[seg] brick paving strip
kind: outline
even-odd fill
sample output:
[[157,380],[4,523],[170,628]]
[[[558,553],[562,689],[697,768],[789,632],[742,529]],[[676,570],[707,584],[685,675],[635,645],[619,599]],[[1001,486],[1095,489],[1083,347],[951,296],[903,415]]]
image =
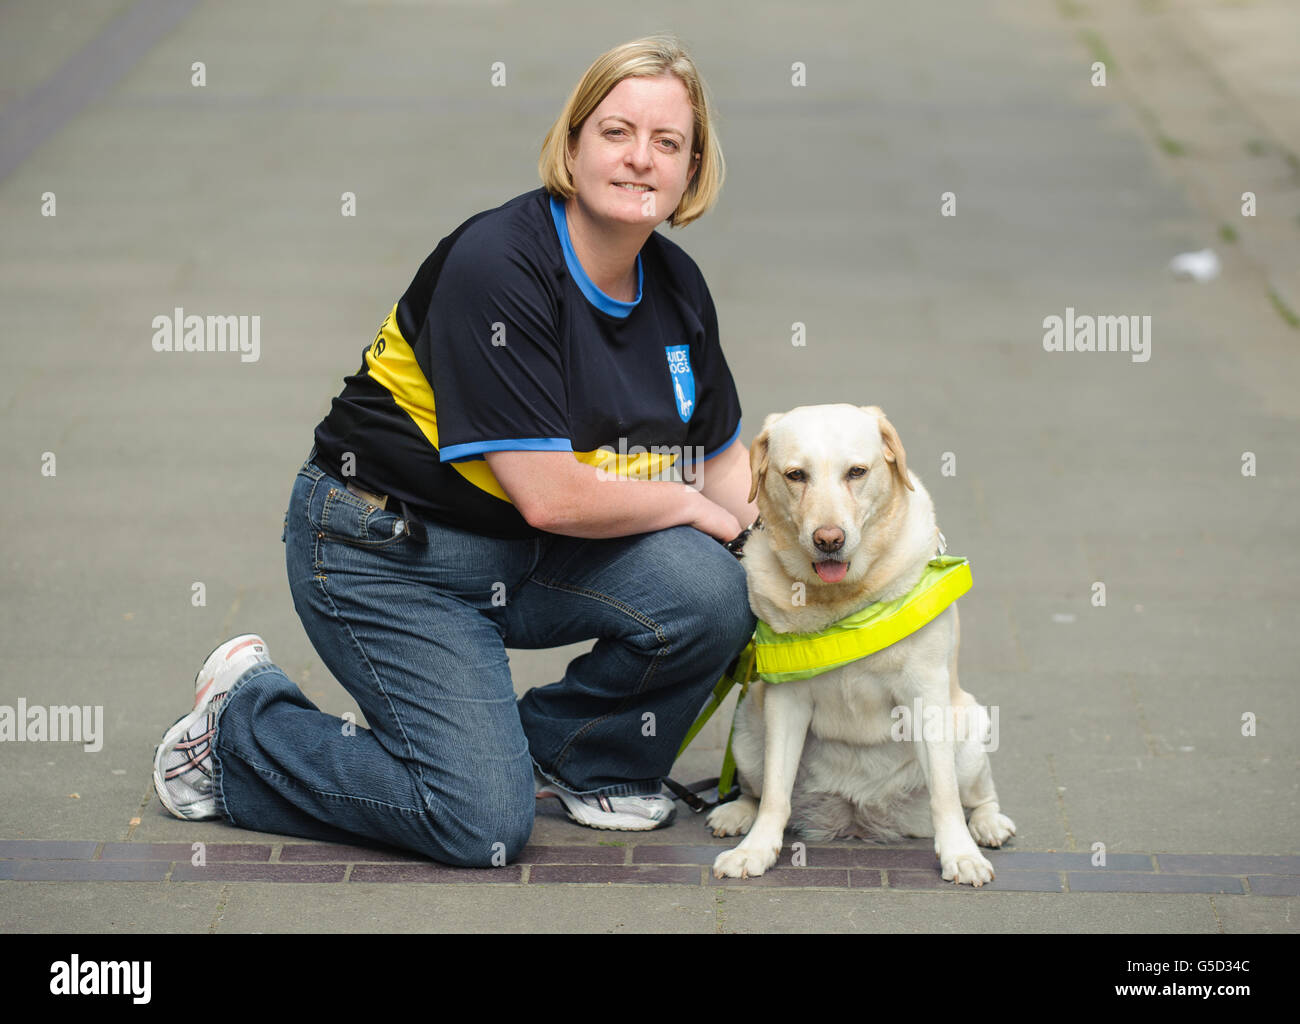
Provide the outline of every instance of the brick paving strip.
[[1263,895],[1300,895],[1300,856],[1265,856],[1230,854],[1109,854],[1105,867],[1093,867],[1091,853],[987,851],[998,877],[980,890],[943,881],[931,850],[892,850],[850,845],[805,846],[806,864],[793,868],[788,848],[772,871],[758,878],[713,878],[708,868],[727,846],[608,845],[604,846],[528,846],[517,862],[498,868],[453,868],[401,851],[318,843],[203,843],[203,865],[193,863],[195,852],[190,843],[68,842],[43,839],[0,839],[0,881],[334,882],[473,882],[522,885],[593,884],[753,886],[776,889],[942,889],[965,892],[1006,890],[1027,893],[1225,893]]
[[400,851],[332,844],[286,843],[204,843],[202,866],[194,864],[195,849],[187,843],[0,840],[0,881],[315,882],[541,884],[664,884],[782,888],[865,888],[906,890],[1171,893],[1300,896],[1300,856],[1109,853],[1105,867],[1094,867],[1089,853],[986,851],[997,873],[994,881],[978,890],[942,881],[934,855],[927,849],[888,849],[856,845],[804,845],[805,865],[792,866],[790,849],[784,849],[777,867],[758,879],[713,879],[709,867],[726,845],[540,845],[528,847],[515,863],[492,869],[454,868]]

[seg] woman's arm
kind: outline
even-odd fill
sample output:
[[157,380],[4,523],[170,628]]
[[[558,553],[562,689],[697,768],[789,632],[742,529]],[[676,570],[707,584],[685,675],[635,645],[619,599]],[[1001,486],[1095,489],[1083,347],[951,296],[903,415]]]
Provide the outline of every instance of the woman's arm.
[[748,500],[751,484],[751,473],[747,448],[737,439],[726,449],[701,464],[697,470],[700,474],[701,492],[709,499],[733,514],[743,527],[752,524],[758,515],[757,505]]
[[526,521],[538,529],[568,536],[598,538],[625,536],[688,524],[720,540],[732,540],[742,529],[734,514],[690,486],[680,482],[612,479],[602,479],[594,466],[579,461],[569,452],[502,451],[484,453],[490,469]]

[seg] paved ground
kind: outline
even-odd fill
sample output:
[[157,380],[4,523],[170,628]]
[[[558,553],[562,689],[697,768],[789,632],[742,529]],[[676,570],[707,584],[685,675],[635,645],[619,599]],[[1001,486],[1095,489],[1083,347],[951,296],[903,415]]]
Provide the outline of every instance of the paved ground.
[[[1297,410],[1300,243],[1300,12],[1287,3],[951,3],[943,17],[898,4],[773,4],[734,18],[682,3],[634,16],[608,6],[426,3],[226,4],[126,0],[96,4],[11,3],[0,9],[0,305],[8,345],[0,458],[8,478],[0,704],[101,706],[102,744],[0,741],[0,931],[961,931],[1294,932],[1300,885],[1297,826]],[[717,102],[729,176],[719,208],[675,237],[708,278],[744,404],[746,443],[767,412],[832,400],[884,406],[936,501],[951,548],[972,558],[977,586],[963,601],[962,684],[1000,711],[999,794],[1020,831],[982,891],[942,884],[927,843],[813,845],[757,882],[716,884],[704,867],[724,844],[685,809],[671,828],[636,838],[579,829],[547,801],[521,863],[478,873],[168,817],[153,797],[148,766],[156,739],[183,709],[197,663],[221,638],[256,629],[294,680],[328,712],[354,710],[313,652],[290,604],[279,536],[290,485],[319,421],[384,314],[435,242],[469,215],[534,186],[539,141],[582,70],[605,47],[665,27],[691,46]],[[174,309],[261,316],[261,358],[153,352],[151,319]],[[1077,314],[1151,316],[1151,355],[1044,351],[1043,319]],[[579,648],[511,654],[519,690],[553,680]],[[678,765],[683,780],[717,774],[725,712]],[[1166,265],[1177,252],[1216,249],[1223,273],[1203,285],[1174,280]],[[792,322],[807,324],[807,346],[790,345]],[[490,86],[492,62],[505,62],[507,86]],[[340,194],[351,191],[358,216],[340,217]],[[942,193],[955,193],[956,217],[940,216]],[[806,65],[806,87],[789,84],[795,60]],[[1242,192],[1255,193],[1257,216],[1242,216]]]

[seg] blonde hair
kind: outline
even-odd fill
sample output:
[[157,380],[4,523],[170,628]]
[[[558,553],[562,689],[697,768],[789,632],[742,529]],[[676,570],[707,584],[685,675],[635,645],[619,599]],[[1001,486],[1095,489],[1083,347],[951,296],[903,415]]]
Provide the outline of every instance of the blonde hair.
[[679,39],[670,35],[655,35],[625,43],[597,57],[573,90],[542,145],[538,168],[542,183],[550,194],[566,201],[577,193],[566,163],[567,145],[591,113],[618,83],[629,77],[656,77],[671,73],[684,84],[693,112],[692,162],[698,157],[698,166],[668,222],[673,227],[685,226],[708,211],[717,201],[725,175],[725,163],[713,123],[714,117],[702,77]]

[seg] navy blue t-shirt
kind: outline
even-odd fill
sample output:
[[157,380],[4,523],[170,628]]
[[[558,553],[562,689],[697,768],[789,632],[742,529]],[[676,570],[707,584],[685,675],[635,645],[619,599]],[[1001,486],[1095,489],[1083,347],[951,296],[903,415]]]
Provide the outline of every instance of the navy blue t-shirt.
[[616,301],[595,288],[573,253],[562,203],[540,188],[472,217],[439,243],[365,349],[361,364],[314,433],[320,461],[342,478],[401,500],[435,520],[495,537],[526,537],[535,535],[494,477],[482,454],[492,451],[566,451],[606,472],[643,479],[693,479],[705,461],[729,447],[739,437],[741,408],[733,380],[720,346],[716,312],[702,273],[682,248],[655,231],[637,256],[638,293],[635,302]]

